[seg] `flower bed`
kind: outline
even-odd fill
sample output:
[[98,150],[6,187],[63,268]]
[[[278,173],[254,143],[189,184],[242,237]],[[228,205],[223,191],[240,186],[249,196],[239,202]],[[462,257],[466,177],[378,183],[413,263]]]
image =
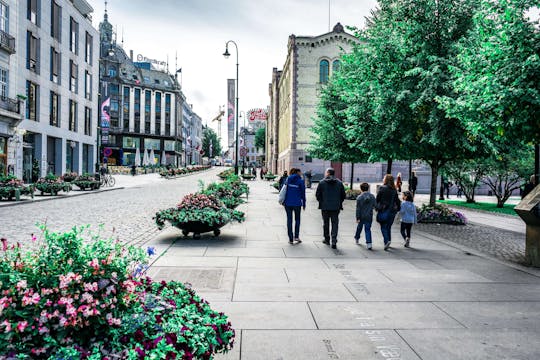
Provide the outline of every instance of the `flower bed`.
[[74,181],[72,183],[84,191],[85,189],[96,190],[100,188],[100,181],[96,180],[95,176],[90,174],[84,174],[80,176]]
[[233,175],[235,175],[234,171],[235,170],[231,168],[223,171],[216,175],[220,178],[224,180]]
[[8,176],[0,176],[0,199],[6,199],[10,202],[16,195],[16,193],[18,190],[20,195],[30,195],[32,198],[35,189],[33,185],[24,185],[23,181],[16,178],[15,176],[10,175]]
[[249,195],[249,187],[246,183],[242,182],[239,176],[232,174],[225,179],[224,183],[228,184],[230,186],[233,191],[234,196],[239,197],[245,194],[245,195]]
[[61,191],[69,192],[71,189],[71,185],[63,181],[62,178],[56,176],[52,174],[48,174],[45,178],[40,178],[35,184],[36,189],[40,191],[42,196],[45,192],[52,195],[57,195]]
[[200,166],[193,166],[185,168],[169,168],[171,169],[162,168],[159,173],[162,177],[168,178],[168,179],[177,177],[186,174],[205,170],[211,167],[206,165],[202,165]]
[[79,177],[77,172],[70,172],[69,173],[65,173],[62,177],[62,178],[64,182],[68,182],[70,183],[74,181]]
[[467,220],[463,214],[459,212],[454,211],[447,207],[439,204],[434,205],[436,206],[430,206],[425,204],[419,209],[417,209],[417,218],[419,223],[438,223],[458,225],[465,225],[467,222]]
[[11,359],[158,359],[211,359],[214,354],[226,352],[233,347],[234,331],[224,314],[215,311],[188,286],[178,282],[156,282],[140,276],[147,262],[143,249],[130,246],[123,246],[120,242],[90,234],[85,238],[84,228],[64,233],[54,233],[44,230],[44,239],[35,253],[23,253],[18,244],[10,246],[3,238],[0,262],[0,320],[0,358]]
[[202,190],[200,193],[207,195],[212,195],[218,198],[227,208],[231,209],[235,208],[241,204],[245,203],[245,200],[244,200],[235,194],[235,189],[231,183],[226,181],[222,183],[212,183],[208,185],[206,189]]
[[346,199],[351,200],[356,200],[357,198],[361,193],[361,191],[359,190],[355,190],[348,188],[346,188]]
[[242,222],[246,218],[243,212],[226,208],[218,198],[212,195],[208,195],[200,194],[187,194],[176,207],[163,210],[156,213],[155,222],[159,229],[163,229],[167,220],[171,225],[183,230],[184,235],[188,235],[189,232],[193,232],[197,238],[200,233],[214,231],[215,235],[219,235],[219,228],[230,222],[235,221]]

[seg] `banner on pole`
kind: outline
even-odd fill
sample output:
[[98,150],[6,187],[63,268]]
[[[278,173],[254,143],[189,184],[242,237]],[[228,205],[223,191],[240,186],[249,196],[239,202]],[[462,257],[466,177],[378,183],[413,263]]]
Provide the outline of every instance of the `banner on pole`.
[[227,92],[228,96],[227,117],[228,141],[228,147],[231,148],[235,139],[235,92],[235,79],[227,79]]

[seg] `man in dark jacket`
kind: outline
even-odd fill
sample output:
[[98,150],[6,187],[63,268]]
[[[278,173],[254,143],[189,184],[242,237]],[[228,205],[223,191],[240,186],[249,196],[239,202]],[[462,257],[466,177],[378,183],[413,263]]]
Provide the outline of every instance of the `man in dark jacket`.
[[328,168],[326,171],[324,179],[320,181],[316,191],[316,198],[319,203],[319,209],[321,209],[323,221],[323,228],[324,238],[323,243],[330,245],[330,235],[329,226],[331,220],[332,226],[331,236],[332,242],[332,248],[336,249],[339,218],[339,214],[346,196],[344,187],[341,181],[340,181],[334,177],[335,173],[334,169]]

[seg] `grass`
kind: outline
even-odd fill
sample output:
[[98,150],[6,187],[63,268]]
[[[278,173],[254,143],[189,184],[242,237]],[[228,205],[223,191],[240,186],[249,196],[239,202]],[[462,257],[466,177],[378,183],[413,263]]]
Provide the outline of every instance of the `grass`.
[[464,201],[456,200],[439,200],[436,202],[452,206],[460,207],[474,210],[478,210],[496,213],[518,216],[514,209],[515,205],[508,204],[504,204],[504,208],[497,208],[495,203],[475,202],[477,203],[468,203]]

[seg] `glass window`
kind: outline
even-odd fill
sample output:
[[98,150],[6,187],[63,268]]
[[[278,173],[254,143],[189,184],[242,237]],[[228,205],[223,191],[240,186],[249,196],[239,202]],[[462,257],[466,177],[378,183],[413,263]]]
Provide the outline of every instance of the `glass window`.
[[88,64],[92,65],[93,59],[92,60],[93,52],[93,38],[87,31],[86,33],[85,53],[85,60]]
[[57,84],[60,84],[60,80],[61,78],[60,74],[61,68],[61,59],[60,54],[55,48],[51,47],[51,75],[50,80]]
[[39,40],[32,32],[28,31],[27,34],[27,68],[34,72],[39,73]]
[[341,64],[339,60],[334,60],[332,64],[332,73],[338,72],[340,69]]
[[77,93],[78,93],[78,65],[73,62],[75,61],[71,60],[70,61],[70,91]]
[[51,36],[60,42],[61,42],[61,7],[54,1],[52,1],[51,6]]
[[71,16],[70,19],[70,49],[73,53],[78,54],[79,34],[79,25]]
[[8,70],[0,67],[0,95],[3,99],[4,98],[8,97],[8,93],[9,83],[8,84],[9,79],[8,74]]
[[327,60],[322,60],[320,63],[320,77],[319,82],[323,84],[327,83],[328,82],[329,72],[329,61]]
[[134,115],[135,127],[134,131],[137,133],[140,133],[140,122],[141,102],[141,89],[135,89],[134,92],[135,92],[134,99]]
[[92,109],[88,107],[85,107],[85,123],[84,134],[90,136],[92,135]]
[[9,7],[3,3],[1,1],[0,4],[0,30],[5,31],[3,32],[9,33],[9,21],[8,23],[9,17]]
[[31,21],[33,23],[39,26],[38,21],[39,21],[38,14],[38,0],[27,0],[27,19]]
[[132,137],[123,137],[123,147],[126,148],[140,148],[140,138]]
[[122,114],[123,120],[123,127],[127,132],[129,128],[130,108],[130,88],[128,87],[124,87],[123,90],[123,97],[122,106],[123,110]]
[[85,98],[89,100],[92,100],[92,75],[87,71],[85,71]]
[[164,149],[162,150],[169,151],[175,151],[175,141],[171,140],[165,140],[164,143]]
[[35,84],[27,80],[27,89],[26,87],[27,95],[27,101],[26,116],[29,120],[38,121],[37,110],[38,97],[39,93],[38,89],[38,85]]
[[59,95],[51,91],[50,94],[50,124],[51,126],[60,127],[59,114]]
[[153,139],[145,138],[144,141],[144,145],[145,149],[148,149],[161,150],[160,141],[160,139]]
[[69,107],[69,130],[72,131],[77,132],[77,127],[78,129],[77,122],[77,108],[78,104],[75,101],[71,100],[69,102],[70,109]]

